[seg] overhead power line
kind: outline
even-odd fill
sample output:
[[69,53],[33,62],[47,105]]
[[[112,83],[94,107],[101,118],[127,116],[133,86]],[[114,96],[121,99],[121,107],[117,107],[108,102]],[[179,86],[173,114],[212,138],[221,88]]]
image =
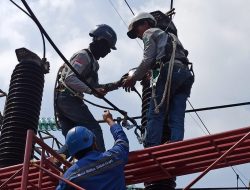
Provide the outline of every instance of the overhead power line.
[[[117,9],[114,5],[111,0],[108,0],[111,5],[115,11],[122,21],[126,27],[127,29],[128,27],[128,25],[123,18]],[[143,50],[143,48],[140,43],[139,43],[137,39],[136,40],[136,41],[140,48]]]
[[191,106],[193,110],[192,111],[196,112],[195,113],[202,124],[208,133],[208,134],[212,134],[210,132],[203,121],[202,120],[200,116],[198,115],[197,111],[194,111],[194,109],[195,110],[190,101],[188,100],[189,105]]
[[109,2],[115,11],[122,21],[127,28],[128,25],[122,17],[121,15],[114,5],[111,0],[109,0]]
[[126,4],[130,10],[133,15],[135,15],[132,9],[126,0],[124,0]]

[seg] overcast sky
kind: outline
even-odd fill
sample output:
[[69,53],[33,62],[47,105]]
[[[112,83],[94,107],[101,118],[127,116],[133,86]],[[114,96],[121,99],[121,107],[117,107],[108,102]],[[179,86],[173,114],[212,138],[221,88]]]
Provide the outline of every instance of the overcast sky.
[[[191,94],[190,101],[195,108],[243,102],[249,102],[250,90],[248,83],[250,67],[250,51],[249,42],[250,26],[249,22],[250,10],[250,0],[177,0],[173,2],[176,10],[174,21],[178,29],[179,37],[185,48],[189,50],[189,59],[194,63],[195,79]],[[101,83],[116,81],[131,68],[138,66],[142,57],[142,50],[138,43],[143,46],[140,41],[131,40],[126,36],[127,25],[132,17],[132,14],[123,0],[29,0],[28,3],[52,39],[68,60],[74,52],[87,47],[91,39],[87,33],[98,24],[106,23],[115,29],[118,37],[117,51],[112,51],[106,58],[99,60],[100,66],[99,78]],[[9,1],[0,1],[0,56],[1,60],[0,69],[0,88],[7,92],[11,75],[17,63],[14,50],[23,46],[42,56],[42,41],[39,31],[33,21],[17,8]],[[249,106],[200,112],[198,113],[212,134],[248,126],[250,122],[250,111]],[[44,93],[41,111],[41,117],[53,117],[53,88],[57,71],[63,62],[50,45],[46,43],[46,55],[51,67],[50,73],[46,75]],[[193,187],[224,187],[236,186],[236,176],[231,167],[210,172]],[[106,95],[108,99],[121,109],[126,110],[129,116],[140,116],[140,100],[136,94],[119,90]],[[142,11],[151,11],[160,10],[166,13],[169,9],[170,1],[166,0],[127,0],[135,13]],[[195,115],[186,114],[185,131],[185,140],[205,135],[204,128]],[[234,167],[244,183],[248,184],[250,177],[249,173],[250,169],[249,164]],[[132,130],[127,132],[131,143],[131,151],[143,148],[138,143]],[[178,178],[178,187],[184,187],[194,179],[196,175],[182,176]],[[102,125],[107,149],[112,146],[113,142],[106,125]],[[89,106],[96,119],[101,119],[103,110]],[[93,97],[87,96],[89,100],[105,105],[106,103]],[[59,131],[56,135],[59,139],[63,140],[62,136]],[[123,20],[119,16],[112,6],[116,7]],[[4,105],[3,97],[0,103],[2,110]],[[115,117],[121,116],[117,113],[112,112]],[[22,6],[21,1],[15,0],[18,4]]]

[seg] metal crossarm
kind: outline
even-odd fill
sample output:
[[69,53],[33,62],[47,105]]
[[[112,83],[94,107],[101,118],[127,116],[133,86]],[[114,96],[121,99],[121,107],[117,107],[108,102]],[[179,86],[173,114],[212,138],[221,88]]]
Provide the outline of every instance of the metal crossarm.
[[[250,132],[250,127],[247,127],[231,131],[184,141],[171,143],[149,148],[143,150],[131,152],[129,157],[129,161],[125,168],[126,184],[134,184],[159,180],[182,175],[205,171],[207,172],[211,169],[226,167],[250,162],[250,135],[246,135]],[[216,162],[216,160],[221,157],[222,158]],[[235,146],[236,142],[238,146]]]

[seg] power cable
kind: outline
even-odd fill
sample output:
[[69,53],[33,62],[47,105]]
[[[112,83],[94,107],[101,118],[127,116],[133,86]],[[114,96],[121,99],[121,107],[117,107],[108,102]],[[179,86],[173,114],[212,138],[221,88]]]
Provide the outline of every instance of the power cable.
[[246,187],[247,187],[240,177],[238,173],[237,173],[233,167],[232,165],[231,167],[232,169],[236,175],[237,181],[237,188],[238,186],[238,180],[240,180],[242,184]]
[[242,102],[244,103],[240,103],[230,104],[218,106],[206,107],[194,109],[186,110],[185,113],[195,112],[204,111],[219,109],[226,108],[235,107],[247,105],[250,105],[250,102]]
[[[115,112],[115,109],[110,107],[102,106],[103,105],[96,104],[84,98],[83,99],[84,101],[92,105],[103,109],[110,110],[114,110]],[[133,118],[133,117],[132,116],[132,118]]]
[[[126,23],[117,9],[114,5],[111,0],[109,0],[109,2],[115,11],[122,21],[126,27],[127,28],[128,28],[128,24]],[[143,50],[143,48],[140,43],[139,43],[137,39],[136,40],[136,41],[140,48]]]
[[10,0],[13,4],[23,12],[29,17],[33,20],[33,19],[30,14],[17,4],[12,0]]
[[[39,27],[38,28],[41,34],[43,46],[43,57],[45,60],[46,54],[46,48],[45,39],[43,34]],[[10,0],[13,4],[23,12],[34,21],[31,15],[16,3],[12,0]]]
[[[99,94],[85,79],[85,78],[80,75],[68,61],[60,51],[51,39],[36,17],[33,12],[30,8],[28,4],[27,4],[25,0],[21,0],[24,5],[38,27],[42,32],[45,36],[54,49],[72,71],[77,77],[78,78],[83,82],[91,89],[93,93],[98,94]],[[117,111],[123,115],[125,117],[131,122],[133,123],[133,124],[136,128],[136,130],[140,130],[141,132],[141,128],[137,125],[136,121],[132,119],[133,118],[127,116],[127,112],[126,112],[123,110],[121,110],[107,99],[105,97],[101,97],[104,101],[110,105]],[[137,132],[136,135],[138,139],[140,138]]]
[[206,136],[208,134],[206,132],[200,124],[201,123],[197,123],[199,122],[193,117],[191,113],[189,113],[189,115],[197,125],[203,132]]
[[186,113],[191,112],[205,111],[210,110],[219,109],[233,107],[248,105],[250,105],[250,102],[242,102],[244,103],[240,103],[230,104],[217,106],[209,107],[200,108],[198,109],[186,110]]
[[135,15],[132,9],[126,0],[124,0],[126,4],[130,10],[133,15]]
[[235,168],[234,167],[235,171],[236,169],[237,171],[246,181],[250,181],[248,178],[247,180],[247,177],[241,173],[239,169]]
[[122,21],[127,28],[128,25],[122,17],[120,13],[118,11],[114,5],[111,0],[109,0],[109,2],[115,11]]
[[[210,136],[210,134],[211,134],[207,128],[205,124],[200,117],[197,112],[198,111],[194,111],[196,115],[204,127]],[[188,100],[189,105],[191,106],[193,110],[195,110],[190,101]]]

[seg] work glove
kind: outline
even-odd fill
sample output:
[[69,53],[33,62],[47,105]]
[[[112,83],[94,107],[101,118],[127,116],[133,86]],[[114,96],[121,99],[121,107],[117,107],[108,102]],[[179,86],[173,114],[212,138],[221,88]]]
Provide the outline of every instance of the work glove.
[[107,91],[103,88],[96,88],[94,89],[98,92],[93,92],[93,95],[99,98],[103,98],[107,93]]
[[127,76],[127,77],[123,79],[123,81],[122,85],[126,92],[134,91],[133,90],[136,83],[136,81],[131,77],[133,76]]

